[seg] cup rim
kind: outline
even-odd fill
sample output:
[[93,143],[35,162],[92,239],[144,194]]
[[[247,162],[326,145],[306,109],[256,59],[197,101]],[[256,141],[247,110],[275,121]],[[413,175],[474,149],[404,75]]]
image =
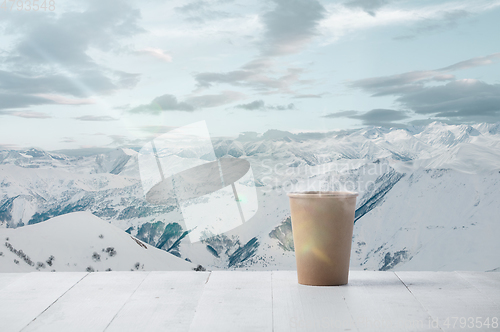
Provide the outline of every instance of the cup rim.
[[359,195],[357,192],[339,191],[304,191],[302,192],[291,192],[287,193],[288,198],[289,197],[296,198],[308,198],[335,197],[356,197]]

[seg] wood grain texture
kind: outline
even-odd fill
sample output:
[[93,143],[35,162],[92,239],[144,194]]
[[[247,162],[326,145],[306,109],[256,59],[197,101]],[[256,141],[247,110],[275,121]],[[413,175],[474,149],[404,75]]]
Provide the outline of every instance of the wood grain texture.
[[0,290],[4,288],[18,279],[27,274],[25,273],[1,273],[0,276]]
[[[0,322],[0,332],[35,331],[83,331],[87,332],[170,331],[382,331],[433,331],[500,330],[499,325],[493,326],[493,317],[500,318],[500,274],[473,272],[395,272],[351,271],[348,286],[319,287],[298,285],[296,271],[253,272],[231,271],[199,272],[180,272],[142,272],[54,273],[40,272],[16,275],[0,274]],[[489,327],[478,328],[478,322],[484,322],[489,317]],[[474,328],[470,327],[472,317]]]
[[500,272],[490,272],[486,273],[480,272],[458,272],[459,275],[470,283],[476,288],[485,296],[491,300],[497,305],[500,305]]
[[343,287],[343,295],[346,303],[359,331],[423,331],[428,330],[429,324],[431,318],[422,306],[408,290],[398,277],[393,272],[371,271],[351,271],[348,287]]
[[[418,272],[402,271],[396,273],[415,297],[432,317],[432,324],[438,325],[441,330],[446,331],[463,331],[468,329],[469,318],[472,318],[474,327],[477,318],[480,317],[482,321],[488,316],[490,323],[493,317],[499,318],[500,314],[500,307],[489,298],[482,293],[472,284],[463,278],[456,272]],[[461,326],[460,320],[466,320],[465,326]],[[477,329],[472,326],[471,330]]]
[[151,272],[123,307],[105,331],[110,332],[135,331],[146,331],[150,332],[159,331],[188,331],[190,323],[193,319],[200,298],[204,287],[210,274],[209,272],[199,272],[195,273],[186,271],[180,271],[178,272]]
[[0,290],[0,319],[2,332],[15,332],[19,331],[27,325],[62,296],[67,291],[85,277],[88,273],[80,272],[52,273],[47,272],[34,272],[25,275]]
[[213,271],[210,276],[201,296],[194,318],[190,327],[190,331],[215,331],[219,332],[228,331],[257,331],[261,332],[272,331],[272,309],[271,272]]
[[52,332],[56,331],[87,332],[102,332],[150,272],[103,272],[101,273],[91,273],[67,292],[56,302],[26,327],[23,331],[43,331]]
[[348,286],[306,286],[298,284],[297,275],[295,271],[272,271],[273,305],[274,331],[302,331],[306,332],[323,331],[341,331],[348,329],[351,331],[358,331],[344,297],[345,289]]

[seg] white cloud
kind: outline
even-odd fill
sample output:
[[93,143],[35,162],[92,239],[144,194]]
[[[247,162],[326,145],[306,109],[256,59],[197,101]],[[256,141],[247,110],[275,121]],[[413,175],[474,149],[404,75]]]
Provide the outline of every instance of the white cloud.
[[96,100],[95,99],[87,98],[68,98],[60,95],[52,94],[36,94],[36,96],[44,98],[52,101],[57,104],[68,105],[80,105],[95,104]]
[[11,115],[24,118],[28,118],[43,119],[51,118],[53,117],[45,113],[33,111],[14,111],[16,112],[12,112]]
[[199,25],[188,24],[184,22],[178,22],[178,24],[173,25],[164,24],[152,26],[148,29],[151,33],[153,35],[157,37],[178,38],[213,38],[219,34],[226,38],[227,37],[240,37],[260,35],[264,29],[264,25],[261,21],[259,15],[255,13],[251,13],[236,17],[221,18],[221,19],[214,21],[210,21],[210,23]]
[[149,47],[137,51],[138,54],[146,54],[154,57],[163,61],[170,62],[174,61],[173,60],[172,56],[164,51],[158,48],[153,48]]
[[325,44],[331,44],[347,34],[376,27],[380,27],[394,25],[408,25],[423,21],[449,19],[450,13],[464,12],[475,14],[490,10],[500,6],[500,0],[488,1],[490,0],[478,0],[476,1],[458,1],[416,8],[398,8],[397,4],[389,5],[378,10],[376,16],[371,15],[359,8],[352,8],[346,7],[340,4],[331,4],[326,6],[328,13],[327,17],[320,23],[319,29],[324,36],[326,36]]

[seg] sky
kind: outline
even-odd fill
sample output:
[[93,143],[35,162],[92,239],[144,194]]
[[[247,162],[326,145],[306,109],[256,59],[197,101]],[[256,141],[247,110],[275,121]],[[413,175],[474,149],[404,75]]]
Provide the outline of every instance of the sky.
[[178,127],[204,120],[212,137],[235,137],[244,132],[263,132],[274,129],[296,132],[321,132],[370,126],[399,127],[424,125],[434,121],[457,124],[500,122],[500,0],[412,0],[258,0],[132,1],[116,0],[64,1],[46,1],[46,8],[35,9],[29,1],[8,2],[0,10],[0,149],[18,149],[33,147],[49,150],[91,148],[139,147],[156,136]]

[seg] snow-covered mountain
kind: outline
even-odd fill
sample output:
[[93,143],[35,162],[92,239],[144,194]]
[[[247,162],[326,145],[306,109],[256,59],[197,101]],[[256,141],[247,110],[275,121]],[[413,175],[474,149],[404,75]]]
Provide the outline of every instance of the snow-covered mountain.
[[[500,233],[500,124],[449,125],[436,122],[424,127],[411,127],[403,129],[374,127],[325,133],[292,133],[273,130],[264,134],[246,133],[235,139],[217,139],[212,141],[217,158],[241,158],[249,161],[253,171],[258,198],[258,211],[252,219],[226,233],[206,238],[196,244],[190,242],[176,197],[169,197],[163,205],[155,205],[147,202],[141,185],[137,149],[118,149],[102,154],[78,157],[32,149],[24,151],[0,151],[0,227],[26,229],[27,234],[30,227],[19,227],[42,223],[51,218],[77,211],[88,211],[148,244],[211,269],[235,268],[254,269],[291,269],[295,267],[287,192],[293,190],[332,190],[345,189],[359,192],[354,233],[351,267],[356,269],[493,270],[500,267],[500,242],[495,240]],[[210,198],[205,197],[200,205],[201,215],[210,213]],[[180,160],[193,157],[189,150],[171,151]]]
[[44,222],[15,229],[0,229],[0,238],[4,243],[0,252],[0,272],[62,271],[86,271],[163,270],[192,270],[196,265],[164,252],[131,236],[125,232],[88,212],[74,212],[50,219]]

